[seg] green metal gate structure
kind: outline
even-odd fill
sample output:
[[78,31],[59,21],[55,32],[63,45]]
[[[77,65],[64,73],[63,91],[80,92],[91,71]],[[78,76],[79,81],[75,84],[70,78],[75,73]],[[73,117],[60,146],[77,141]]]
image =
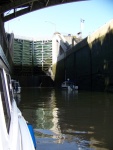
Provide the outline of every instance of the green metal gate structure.
[[18,38],[14,38],[14,47],[13,51],[14,51],[13,55],[14,69],[13,71],[14,75],[26,75],[24,76],[31,75],[42,75],[47,72],[50,67],[51,67],[52,63],[52,41],[51,39],[47,40],[29,40]]

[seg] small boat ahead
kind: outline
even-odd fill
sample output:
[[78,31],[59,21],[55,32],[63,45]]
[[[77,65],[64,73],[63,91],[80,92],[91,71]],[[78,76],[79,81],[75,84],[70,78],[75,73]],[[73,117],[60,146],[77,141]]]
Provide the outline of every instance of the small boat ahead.
[[78,86],[76,85],[72,82],[68,81],[64,81],[61,85],[62,88],[65,89],[78,90]]
[[13,89],[13,92],[18,94],[21,93],[21,89],[19,81],[13,80],[11,80]]

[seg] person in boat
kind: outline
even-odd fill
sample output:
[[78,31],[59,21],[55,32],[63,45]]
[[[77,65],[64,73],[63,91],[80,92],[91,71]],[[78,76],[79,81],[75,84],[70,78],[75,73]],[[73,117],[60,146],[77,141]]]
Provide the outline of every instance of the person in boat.
[[14,81],[12,81],[12,86],[14,91],[16,91],[16,86]]
[[13,90],[15,88],[14,83],[13,81],[12,84]]
[[18,84],[16,82],[15,88],[16,94],[18,90]]

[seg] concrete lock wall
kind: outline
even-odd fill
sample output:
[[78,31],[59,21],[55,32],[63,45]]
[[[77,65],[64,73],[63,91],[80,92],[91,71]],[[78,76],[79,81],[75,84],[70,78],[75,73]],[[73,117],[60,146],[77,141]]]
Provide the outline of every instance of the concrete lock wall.
[[73,81],[76,82],[81,90],[94,90],[98,91],[110,90],[110,92],[113,88],[113,20],[112,20],[106,24],[96,31],[91,35],[86,38],[71,49],[70,50],[66,52],[66,58],[57,62],[56,66],[55,83],[59,87],[63,81],[68,78]]

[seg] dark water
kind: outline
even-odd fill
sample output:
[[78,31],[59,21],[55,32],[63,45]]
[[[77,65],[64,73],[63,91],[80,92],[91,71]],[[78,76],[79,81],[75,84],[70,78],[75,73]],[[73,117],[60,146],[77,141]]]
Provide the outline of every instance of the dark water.
[[37,146],[37,150],[113,150],[113,93],[88,92],[78,91],[79,92],[73,91],[69,92],[65,90],[56,90],[49,88],[50,89],[44,88],[43,89],[37,88],[25,88],[22,89],[20,105],[19,106],[26,120],[33,124],[34,129],[36,138]]

